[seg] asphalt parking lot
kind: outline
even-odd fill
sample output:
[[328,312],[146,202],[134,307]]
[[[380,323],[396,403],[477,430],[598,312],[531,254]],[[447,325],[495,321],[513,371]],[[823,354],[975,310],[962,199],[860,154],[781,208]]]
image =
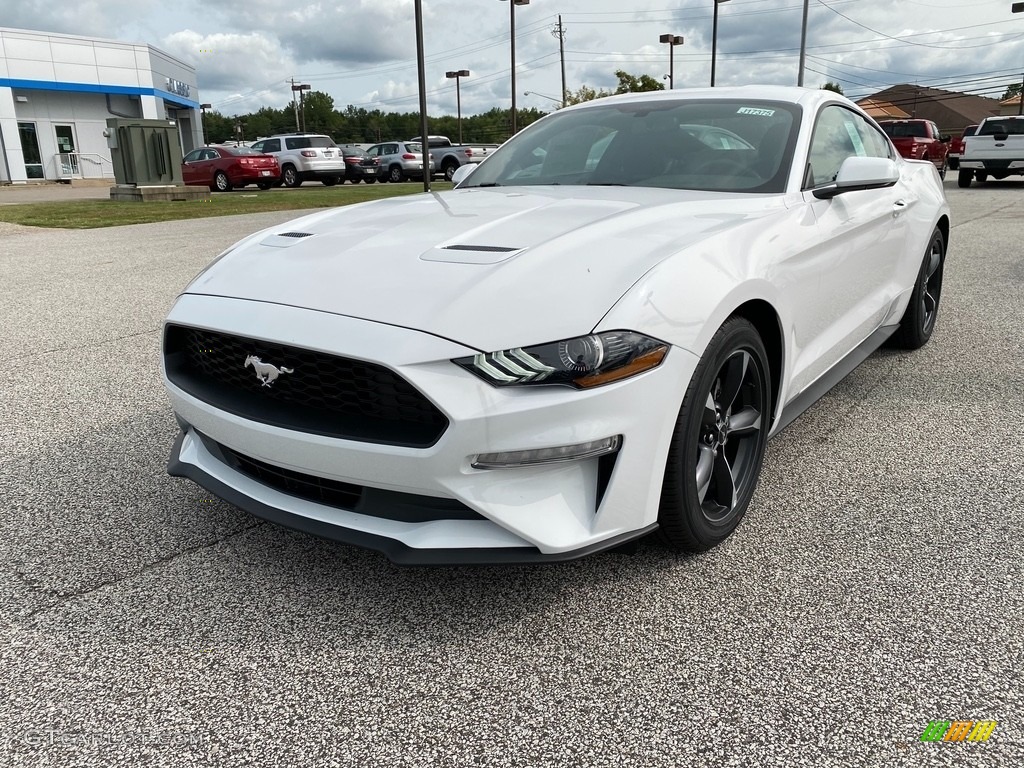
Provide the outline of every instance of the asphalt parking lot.
[[[990,183],[960,191],[952,177],[945,184],[955,218],[938,329],[930,345],[916,353],[879,352],[771,443],[759,490],[736,536],[700,557],[680,556],[645,541],[634,551],[544,567],[401,569],[377,555],[264,524],[164,471],[176,427],[159,380],[159,327],[177,291],[221,250],[250,231],[296,216],[290,212],[76,231],[38,230],[0,224],[2,415],[0,549],[0,766],[274,765],[281,766],[1024,766],[1024,447],[1024,181]],[[996,720],[999,725],[985,743],[923,743],[918,738],[932,720]]]

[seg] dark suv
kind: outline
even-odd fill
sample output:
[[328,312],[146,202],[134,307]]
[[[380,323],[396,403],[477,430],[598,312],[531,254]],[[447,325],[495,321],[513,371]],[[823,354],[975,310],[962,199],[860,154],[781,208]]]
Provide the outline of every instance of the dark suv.
[[275,156],[278,160],[281,170],[281,180],[284,185],[290,187],[298,187],[306,180],[319,180],[327,186],[333,186],[345,178],[346,166],[341,150],[329,136],[310,134],[285,134],[261,139],[250,146],[254,150]]

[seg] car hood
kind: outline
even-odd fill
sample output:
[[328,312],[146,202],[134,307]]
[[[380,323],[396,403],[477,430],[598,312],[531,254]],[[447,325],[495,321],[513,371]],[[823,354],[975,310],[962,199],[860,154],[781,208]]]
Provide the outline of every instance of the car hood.
[[658,262],[720,232],[751,223],[783,206],[782,197],[622,187],[522,187],[518,188],[473,188],[395,198],[323,211],[260,232],[238,243],[194,280],[185,292],[284,304],[417,329],[485,351],[546,342],[588,333],[633,283]]

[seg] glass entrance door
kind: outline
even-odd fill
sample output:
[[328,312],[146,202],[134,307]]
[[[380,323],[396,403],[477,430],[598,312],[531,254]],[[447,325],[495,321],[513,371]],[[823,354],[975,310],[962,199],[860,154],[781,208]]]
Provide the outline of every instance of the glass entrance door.
[[31,179],[44,179],[44,174],[35,122],[19,122],[18,126],[25,166],[26,178]]
[[62,178],[74,176],[80,176],[79,159],[77,155],[74,134],[74,126],[69,124],[55,124],[54,128],[58,150],[60,156],[61,172]]

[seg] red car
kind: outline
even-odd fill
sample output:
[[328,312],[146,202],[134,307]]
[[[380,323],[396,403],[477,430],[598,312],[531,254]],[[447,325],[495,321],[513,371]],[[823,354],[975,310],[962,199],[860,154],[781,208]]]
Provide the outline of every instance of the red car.
[[182,176],[185,184],[208,186],[213,191],[227,192],[236,187],[243,187],[254,182],[260,189],[266,190],[280,181],[281,172],[277,159],[273,156],[261,153],[246,147],[206,146],[191,151],[182,160]]
[[977,123],[965,127],[961,135],[951,140],[948,158],[949,169],[958,170],[960,157],[963,151],[965,137],[972,136],[976,134],[978,127]]

